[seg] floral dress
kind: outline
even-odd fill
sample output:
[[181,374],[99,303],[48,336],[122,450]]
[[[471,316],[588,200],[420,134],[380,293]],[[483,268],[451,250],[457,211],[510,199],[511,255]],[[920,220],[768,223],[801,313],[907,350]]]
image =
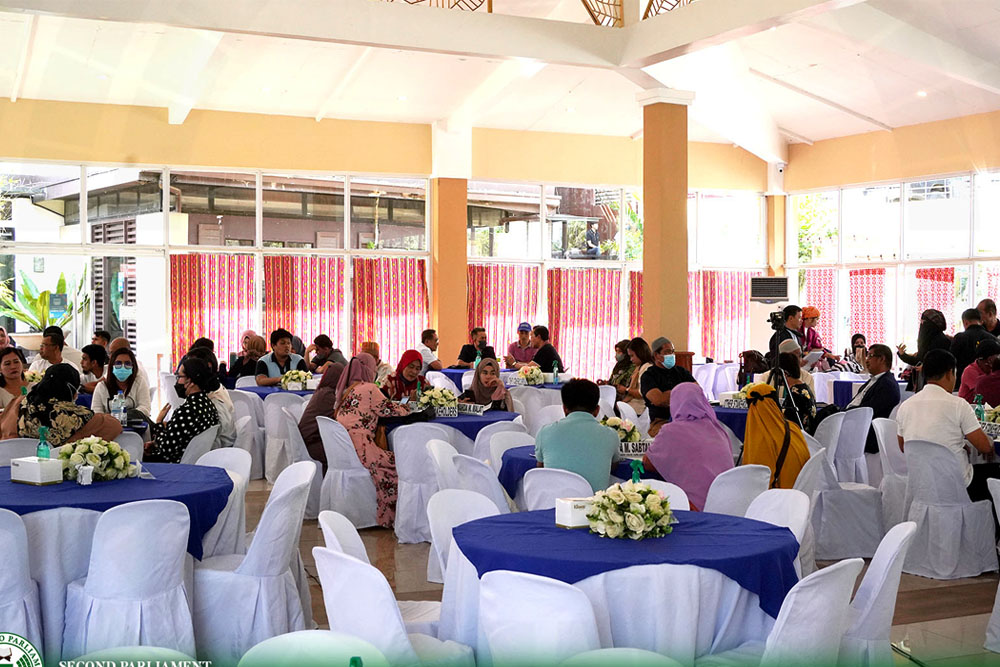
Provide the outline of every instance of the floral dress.
[[374,383],[358,383],[349,388],[338,409],[336,419],[349,433],[361,463],[368,469],[375,485],[377,496],[377,521],[380,526],[392,528],[396,509],[398,478],[395,466],[394,453],[377,447],[375,435],[380,417],[405,416],[409,414],[409,409],[386,398]]
[[21,405],[18,424],[18,433],[20,437],[29,438],[38,438],[39,434],[38,428],[43,426],[48,427],[47,442],[53,446],[60,446],[69,440],[75,433],[81,429],[93,418],[94,414],[90,409],[69,401],[62,401],[54,398],[45,403],[37,404],[24,401]]

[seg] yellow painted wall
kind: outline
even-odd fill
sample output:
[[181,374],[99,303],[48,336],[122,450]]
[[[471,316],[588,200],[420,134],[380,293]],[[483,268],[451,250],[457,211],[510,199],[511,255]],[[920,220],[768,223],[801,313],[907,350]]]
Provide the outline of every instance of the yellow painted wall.
[[785,171],[785,190],[792,191],[859,183],[900,179],[1000,167],[1000,111],[897,128],[891,132],[881,131],[821,141],[812,145],[796,144],[789,146],[789,162]]

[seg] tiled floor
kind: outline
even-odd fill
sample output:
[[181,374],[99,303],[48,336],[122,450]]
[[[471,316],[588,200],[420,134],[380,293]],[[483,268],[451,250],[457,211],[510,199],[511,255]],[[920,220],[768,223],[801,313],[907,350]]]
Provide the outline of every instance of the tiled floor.
[[[970,579],[940,581],[904,574],[901,581],[891,638],[894,643],[921,663],[934,667],[949,667],[991,665],[1000,667],[1000,655],[983,649],[986,627],[998,586],[998,576],[992,574]],[[365,529],[361,534],[372,563],[385,574],[400,600],[440,600],[442,586],[425,581],[429,544],[399,545],[392,531],[382,529]],[[326,616],[320,587],[311,552],[313,547],[324,545],[317,521],[307,521],[303,526],[300,549],[307,573],[310,577],[314,619],[320,627],[326,627]],[[267,485],[262,481],[253,481],[247,495],[247,521],[249,531],[255,527],[268,495]],[[897,655],[896,665],[916,664]]]

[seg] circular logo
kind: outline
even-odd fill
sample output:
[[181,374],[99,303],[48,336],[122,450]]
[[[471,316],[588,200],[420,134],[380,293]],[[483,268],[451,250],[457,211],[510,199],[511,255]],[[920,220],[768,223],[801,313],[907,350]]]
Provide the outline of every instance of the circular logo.
[[42,656],[29,641],[19,635],[8,633],[0,632],[0,667],[42,667]]

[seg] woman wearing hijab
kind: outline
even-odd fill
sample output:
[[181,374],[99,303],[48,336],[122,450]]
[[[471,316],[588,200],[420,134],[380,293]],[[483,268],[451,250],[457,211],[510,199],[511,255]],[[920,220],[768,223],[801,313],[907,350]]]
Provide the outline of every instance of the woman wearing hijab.
[[382,386],[382,391],[390,400],[400,401],[406,398],[415,399],[418,385],[422,387],[427,387],[427,381],[420,373],[422,362],[421,353],[415,350],[407,350],[402,355],[393,375],[388,376]]
[[777,393],[773,387],[763,382],[750,386],[747,391],[749,407],[742,463],[765,465],[772,471],[771,488],[792,488],[801,468],[811,456],[798,424],[786,420],[779,406]]
[[409,409],[387,398],[374,383],[376,368],[376,359],[368,353],[362,353],[353,358],[338,380],[336,396],[336,419],[349,433],[361,463],[370,471],[376,490],[377,498],[377,521],[380,526],[391,527],[394,521],[396,505],[398,480],[393,453],[380,447],[375,440],[380,418],[409,415]]
[[267,353],[265,338],[251,333],[250,337],[244,341],[243,348],[238,357],[228,370],[227,375],[232,378],[251,376],[256,374],[257,361]]
[[663,479],[680,486],[686,493],[694,509],[703,509],[709,487],[717,475],[733,467],[732,447],[727,433],[717,419],[714,412],[700,387],[692,383],[679,384],[670,394],[670,406],[672,421],[662,426],[643,459],[644,466],[660,473]]
[[298,427],[310,455],[313,459],[321,462],[323,467],[323,474],[327,469],[327,461],[317,421],[318,416],[335,418],[335,402],[337,385],[345,368],[344,364],[333,362],[325,371],[319,384],[302,413]]
[[91,435],[107,440],[113,440],[123,431],[120,422],[109,415],[96,414],[89,409],[74,402],[80,386],[80,373],[69,364],[61,363],[48,367],[41,381],[20,401],[17,435],[26,438],[39,438],[39,427],[48,427],[47,440],[51,446],[59,446]]
[[[947,327],[945,317],[940,311],[933,309],[927,309],[922,313],[917,338],[917,353],[913,355],[907,353],[905,344],[897,345],[897,353],[900,360],[915,367],[920,365],[927,352],[934,349],[942,349],[950,351],[951,345],[951,340],[945,333]],[[911,391],[923,388],[923,381],[916,372],[911,372],[906,389]]]
[[248,329],[242,332],[239,338],[241,346],[241,350],[237,353],[237,357],[244,357],[248,351],[248,344],[251,339],[258,336],[255,331]]
[[462,402],[488,406],[488,409],[513,412],[513,401],[500,376],[500,368],[498,362],[493,359],[485,358],[480,361],[474,372],[472,384],[469,390],[462,393],[457,399]]

